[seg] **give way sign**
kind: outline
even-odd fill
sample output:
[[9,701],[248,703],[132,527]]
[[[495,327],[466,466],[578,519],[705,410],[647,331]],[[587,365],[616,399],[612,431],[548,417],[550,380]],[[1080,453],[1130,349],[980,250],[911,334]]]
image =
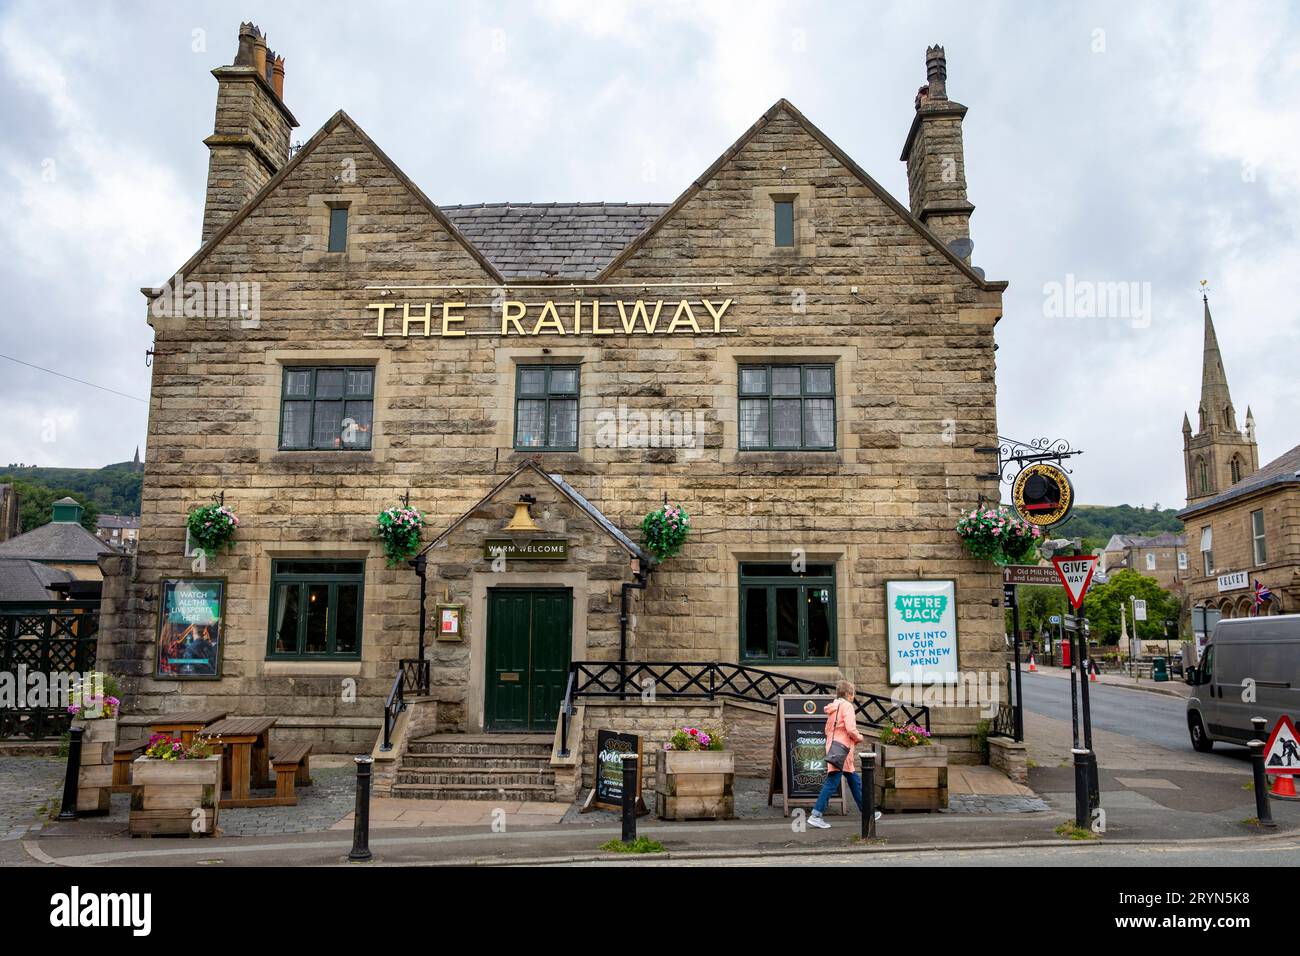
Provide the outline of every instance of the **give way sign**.
[[1098,563],[1098,555],[1085,555],[1083,556],[1060,556],[1051,558],[1071,604],[1076,611],[1080,609]]

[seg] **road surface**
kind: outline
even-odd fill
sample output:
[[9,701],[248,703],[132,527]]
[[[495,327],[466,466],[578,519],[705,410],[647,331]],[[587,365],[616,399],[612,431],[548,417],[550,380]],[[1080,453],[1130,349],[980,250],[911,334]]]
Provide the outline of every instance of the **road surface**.
[[[1195,754],[1191,746],[1186,723],[1186,703],[1183,699],[1140,690],[1090,683],[1089,687],[1090,707],[1093,729],[1120,734],[1209,761],[1228,762],[1245,767],[1249,767],[1249,751],[1245,748],[1218,742],[1211,754]],[[1025,710],[1069,723],[1071,719],[1070,681],[1059,677],[1023,672],[1021,676]]]

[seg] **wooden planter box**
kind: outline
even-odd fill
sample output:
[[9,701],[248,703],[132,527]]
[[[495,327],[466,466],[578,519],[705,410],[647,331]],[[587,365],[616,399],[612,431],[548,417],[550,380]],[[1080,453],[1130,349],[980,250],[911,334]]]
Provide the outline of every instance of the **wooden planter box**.
[[656,814],[660,819],[681,821],[695,819],[730,819],[734,817],[734,776],[735,756],[733,751],[703,751],[693,752],[664,750],[658,753],[656,772]]
[[132,836],[173,835],[212,835],[216,832],[221,786],[221,756],[215,755],[201,760],[166,761],[139,757],[132,764],[129,831]]
[[108,814],[111,809],[113,758],[116,743],[118,718],[114,717],[98,719],[73,719],[71,727],[84,729],[78,774],[77,810],[79,814]]
[[909,748],[881,744],[877,741],[874,747],[876,755],[876,767],[874,775],[876,807],[885,812],[913,811],[937,811],[948,807],[948,754],[945,746],[935,744]]

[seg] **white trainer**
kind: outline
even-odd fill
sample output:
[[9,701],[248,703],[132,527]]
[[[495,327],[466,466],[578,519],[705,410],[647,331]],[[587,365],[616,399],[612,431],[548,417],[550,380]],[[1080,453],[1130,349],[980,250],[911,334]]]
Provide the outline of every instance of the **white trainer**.
[[809,817],[807,822],[809,826],[822,829],[826,829],[831,828],[831,824],[823,819],[821,815],[817,813],[813,813]]

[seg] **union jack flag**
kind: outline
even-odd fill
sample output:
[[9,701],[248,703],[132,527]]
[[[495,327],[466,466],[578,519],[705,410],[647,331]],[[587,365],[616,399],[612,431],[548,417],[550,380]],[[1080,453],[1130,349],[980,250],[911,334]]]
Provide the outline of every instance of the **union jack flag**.
[[1253,594],[1253,605],[1251,613],[1254,616],[1258,615],[1265,602],[1271,600],[1273,596],[1271,590],[1256,579],[1254,583]]

